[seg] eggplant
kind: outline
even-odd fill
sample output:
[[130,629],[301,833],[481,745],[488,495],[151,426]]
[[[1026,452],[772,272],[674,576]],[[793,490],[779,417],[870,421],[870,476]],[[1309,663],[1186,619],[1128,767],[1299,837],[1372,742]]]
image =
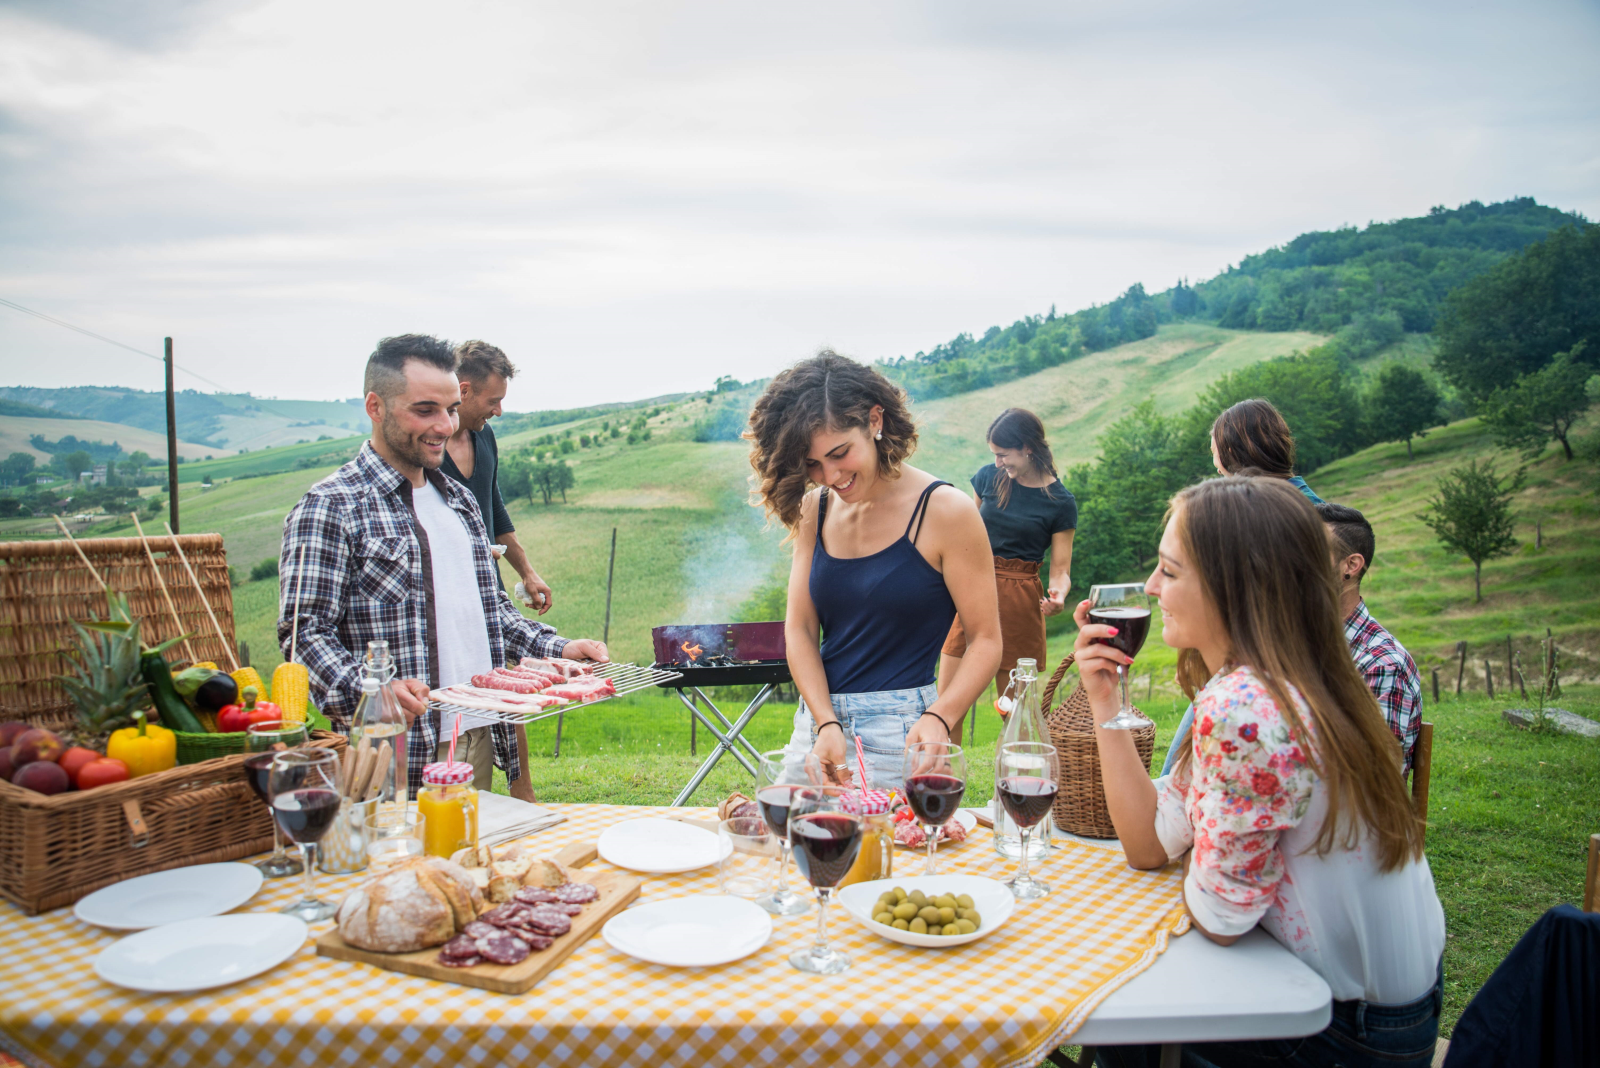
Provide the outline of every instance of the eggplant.
[[229,705],[237,703],[239,694],[237,682],[227,673],[218,672],[198,686],[194,695],[194,704],[198,708],[213,712],[218,712]]

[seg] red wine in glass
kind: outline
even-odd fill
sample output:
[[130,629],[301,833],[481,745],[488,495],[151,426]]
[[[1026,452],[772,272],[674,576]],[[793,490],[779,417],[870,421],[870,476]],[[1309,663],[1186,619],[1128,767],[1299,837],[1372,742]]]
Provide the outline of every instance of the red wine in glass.
[[1049,812],[1058,791],[1057,783],[1050,779],[1027,776],[1015,776],[1002,779],[998,784],[998,791],[1003,807],[1019,827],[1032,828]]
[[1092,608],[1089,613],[1090,622],[1116,628],[1118,632],[1114,637],[1093,639],[1096,643],[1112,645],[1131,658],[1138,654],[1148,635],[1151,619],[1150,609],[1133,607],[1115,606],[1103,608]]
[[316,843],[327,832],[339,810],[340,800],[338,793],[330,789],[302,788],[279,794],[273,801],[274,813],[285,834],[296,843]]
[[269,788],[271,766],[276,752],[264,752],[248,757],[244,763],[249,784],[260,799],[271,807]]
[[793,787],[786,785],[766,786],[758,790],[756,800],[761,813],[772,833],[782,838],[786,838],[788,833],[788,821],[792,800]]
[[860,847],[862,834],[861,820],[847,815],[823,812],[800,816],[790,822],[790,832],[797,866],[803,876],[815,887],[834,887],[854,864]]
[[934,773],[911,776],[905,782],[908,801],[918,819],[926,826],[941,826],[954,816],[964,794],[965,781],[954,776]]

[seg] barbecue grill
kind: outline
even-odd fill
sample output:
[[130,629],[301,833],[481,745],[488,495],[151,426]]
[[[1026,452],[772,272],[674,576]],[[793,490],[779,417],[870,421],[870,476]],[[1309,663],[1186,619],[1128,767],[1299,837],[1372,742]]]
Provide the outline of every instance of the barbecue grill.
[[[657,682],[658,687],[673,689],[692,715],[691,723],[703,724],[718,741],[715,748],[672,803],[682,807],[724,755],[729,752],[755,777],[760,754],[741,734],[778,685],[791,680],[785,652],[784,623],[772,622],[667,625],[652,629],[655,660],[652,670],[673,672],[675,677]],[[730,720],[703,691],[701,687],[755,685],[762,687],[736,720]],[[702,712],[701,704],[715,721]]]

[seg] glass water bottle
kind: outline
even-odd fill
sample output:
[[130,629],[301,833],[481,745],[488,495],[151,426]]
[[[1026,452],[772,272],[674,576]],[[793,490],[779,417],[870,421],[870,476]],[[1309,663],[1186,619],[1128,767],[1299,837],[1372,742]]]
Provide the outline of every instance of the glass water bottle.
[[368,657],[363,665],[362,696],[352,718],[350,742],[360,755],[368,749],[379,749],[385,742],[392,749],[392,758],[384,759],[373,781],[378,785],[380,808],[394,801],[402,807],[409,804],[405,718],[389,685],[396,672],[385,641],[369,642]]
[[[1041,684],[1037,675],[1037,662],[1031,658],[1020,658],[1010,674],[1010,681],[1004,696],[1010,699],[1011,705],[996,751],[1006,744],[1016,742],[1052,744],[1041,706]],[[991,798],[989,806],[994,825],[994,845],[998,855],[1013,860],[1021,859],[1021,832],[1008,815],[997,794]],[[1043,859],[1050,851],[1053,828],[1053,816],[1047,815],[1031,832],[1029,843],[1029,860]]]

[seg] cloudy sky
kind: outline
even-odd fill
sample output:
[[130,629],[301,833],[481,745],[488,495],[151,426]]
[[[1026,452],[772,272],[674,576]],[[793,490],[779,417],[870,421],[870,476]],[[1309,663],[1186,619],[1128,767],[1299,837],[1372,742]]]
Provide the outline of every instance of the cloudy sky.
[[[15,0],[0,3],[0,296],[154,352],[172,333],[181,364],[229,388],[285,397],[338,398],[357,393],[363,359],[379,335],[415,331],[497,342],[523,367],[507,406],[519,411],[706,388],[719,373],[756,378],[827,344],[863,358],[906,354],[1028,314],[1108,300],[1136,280],[1153,289],[1202,276],[1305,230],[1422,214],[1431,205],[1524,196],[1600,218],[1600,7],[1593,0],[1483,4],[1077,3],[417,2],[413,0]],[[156,363],[0,307],[0,384],[160,386]]]

